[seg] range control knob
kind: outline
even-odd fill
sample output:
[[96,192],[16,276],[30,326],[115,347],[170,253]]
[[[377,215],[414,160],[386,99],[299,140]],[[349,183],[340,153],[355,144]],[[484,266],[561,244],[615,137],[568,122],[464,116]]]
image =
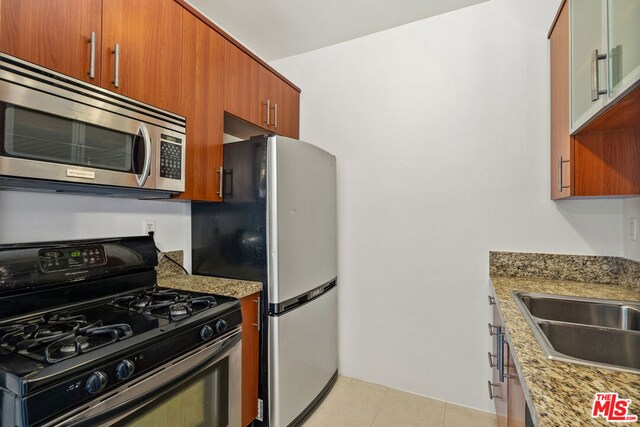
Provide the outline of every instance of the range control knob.
[[129,360],[125,359],[117,364],[115,368],[115,376],[118,381],[126,380],[132,376],[135,370],[135,366],[133,362]]
[[202,340],[207,340],[211,338],[214,334],[213,328],[208,325],[206,325],[202,327],[200,332],[200,336]]
[[101,391],[106,387],[108,380],[107,376],[104,372],[100,371],[96,371],[89,376],[85,383],[85,390],[90,394],[95,394]]
[[225,320],[221,319],[219,320],[217,320],[214,325],[217,333],[220,333],[226,330],[227,328],[227,323]]

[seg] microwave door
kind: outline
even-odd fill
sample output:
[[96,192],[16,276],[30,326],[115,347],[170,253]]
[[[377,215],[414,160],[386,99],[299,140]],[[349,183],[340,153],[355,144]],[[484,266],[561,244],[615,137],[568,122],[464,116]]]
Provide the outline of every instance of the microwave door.
[[154,180],[149,178],[151,170],[152,156],[152,140],[146,123],[120,117],[112,117],[119,124],[110,128],[32,109],[6,104],[0,104],[4,120],[4,131],[0,133],[4,155],[0,157],[0,175],[9,175],[68,182],[151,189],[154,187]]

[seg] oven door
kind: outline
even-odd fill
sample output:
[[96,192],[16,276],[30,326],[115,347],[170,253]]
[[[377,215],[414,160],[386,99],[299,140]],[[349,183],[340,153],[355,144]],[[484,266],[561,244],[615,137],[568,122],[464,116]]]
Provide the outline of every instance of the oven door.
[[235,427],[241,426],[241,332],[239,328],[219,340],[189,353],[180,359],[169,363],[152,371],[134,383],[124,385],[107,397],[103,396],[44,425],[47,426],[128,426]]

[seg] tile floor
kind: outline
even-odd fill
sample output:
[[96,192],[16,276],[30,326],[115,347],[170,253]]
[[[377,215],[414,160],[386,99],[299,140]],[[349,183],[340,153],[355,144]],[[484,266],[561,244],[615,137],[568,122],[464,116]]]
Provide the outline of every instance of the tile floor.
[[442,427],[493,427],[497,425],[495,414],[479,411],[373,384],[345,377],[339,377],[330,393],[312,415],[308,418],[302,427],[357,427],[361,426],[374,427],[429,427],[433,426]]

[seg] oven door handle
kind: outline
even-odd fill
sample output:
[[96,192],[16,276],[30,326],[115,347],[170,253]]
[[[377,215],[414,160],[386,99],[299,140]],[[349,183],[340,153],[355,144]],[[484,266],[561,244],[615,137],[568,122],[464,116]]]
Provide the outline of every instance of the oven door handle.
[[[149,175],[151,163],[151,140],[150,135],[147,128],[145,124],[141,122],[138,129],[138,135],[141,135],[144,141],[145,150],[143,168],[140,175],[136,175],[136,179],[139,187],[144,187]],[[131,156],[136,156],[135,149]]]
[[93,426],[108,426],[128,416],[170,392],[215,364],[228,355],[236,345],[240,344],[242,335],[240,327],[216,342],[188,353],[180,359],[166,364],[147,373],[136,382],[131,384],[126,384],[117,389],[105,394],[110,397],[103,396],[57,418],[47,423],[42,427]]

